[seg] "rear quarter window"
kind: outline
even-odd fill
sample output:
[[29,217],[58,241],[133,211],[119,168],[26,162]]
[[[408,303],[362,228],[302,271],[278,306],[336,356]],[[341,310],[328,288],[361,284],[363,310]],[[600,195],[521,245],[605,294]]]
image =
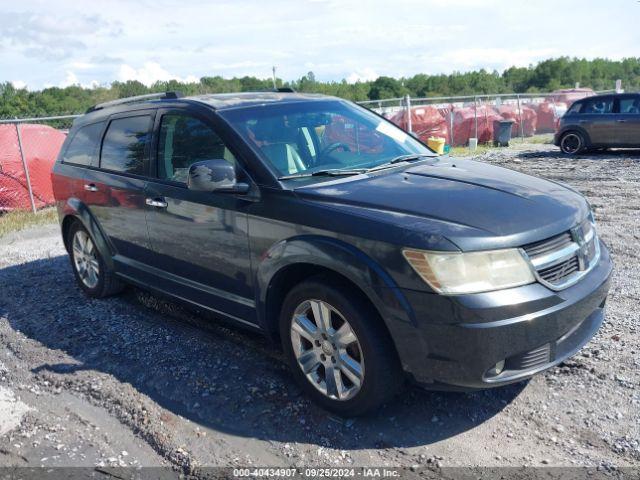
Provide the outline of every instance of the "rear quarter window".
[[62,157],[62,162],[75,165],[88,166],[97,166],[97,154],[100,143],[101,136],[104,126],[104,122],[92,124],[80,127],[73,135]]
[[111,121],[103,140],[100,162],[101,169],[132,174],[144,175],[146,171],[145,160],[150,137],[151,115],[144,115],[115,119]]
[[565,115],[568,115],[577,114],[581,112],[582,104],[583,106],[582,102],[575,102],[568,110]]

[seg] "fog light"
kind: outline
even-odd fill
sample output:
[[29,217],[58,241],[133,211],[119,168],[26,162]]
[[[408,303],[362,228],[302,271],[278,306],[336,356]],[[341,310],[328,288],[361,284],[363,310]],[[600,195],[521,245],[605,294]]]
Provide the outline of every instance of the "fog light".
[[493,376],[497,376],[498,375],[504,370],[505,360],[500,360],[502,361],[497,362],[493,368],[489,370],[489,374]]

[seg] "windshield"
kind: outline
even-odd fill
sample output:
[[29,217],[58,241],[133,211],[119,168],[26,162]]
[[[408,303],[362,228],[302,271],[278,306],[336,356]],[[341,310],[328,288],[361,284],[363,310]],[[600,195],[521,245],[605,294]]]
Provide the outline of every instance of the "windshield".
[[404,155],[421,155],[436,156],[432,151],[396,126],[365,109],[339,100],[288,103],[248,108],[231,109],[219,112],[262,156],[276,171],[280,177],[324,171],[363,170],[378,166]]

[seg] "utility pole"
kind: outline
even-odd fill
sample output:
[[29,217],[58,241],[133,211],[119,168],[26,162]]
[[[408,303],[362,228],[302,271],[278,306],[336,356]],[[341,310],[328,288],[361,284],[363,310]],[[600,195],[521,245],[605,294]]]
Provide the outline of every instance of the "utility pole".
[[272,69],[273,74],[272,78],[273,82],[273,87],[275,91],[277,89],[276,78],[276,66],[273,66]]

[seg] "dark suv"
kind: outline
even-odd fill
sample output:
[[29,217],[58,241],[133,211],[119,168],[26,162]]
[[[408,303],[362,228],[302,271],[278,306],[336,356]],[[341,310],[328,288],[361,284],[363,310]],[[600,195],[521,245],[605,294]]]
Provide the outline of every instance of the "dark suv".
[[259,331],[280,342],[294,376],[307,393],[326,408],[344,415],[362,414],[392,397],[406,377],[432,389],[474,389],[498,386],[524,379],[559,363],[579,350],[601,326],[611,270],[610,254],[597,236],[589,205],[580,194],[562,185],[479,162],[438,157],[420,142],[378,115],[345,100],[318,95],[272,92],[181,97],[170,93],[147,98],[131,98],[96,106],[75,122],[52,173],[64,241],[79,285],[92,298],[118,293],[125,284],[134,284],[214,313],[216,317]]
[[554,141],[555,145],[559,146],[564,153],[572,155],[588,150],[602,149],[612,147],[640,147],[640,93],[627,94],[603,95],[589,97],[575,102],[561,119]]

